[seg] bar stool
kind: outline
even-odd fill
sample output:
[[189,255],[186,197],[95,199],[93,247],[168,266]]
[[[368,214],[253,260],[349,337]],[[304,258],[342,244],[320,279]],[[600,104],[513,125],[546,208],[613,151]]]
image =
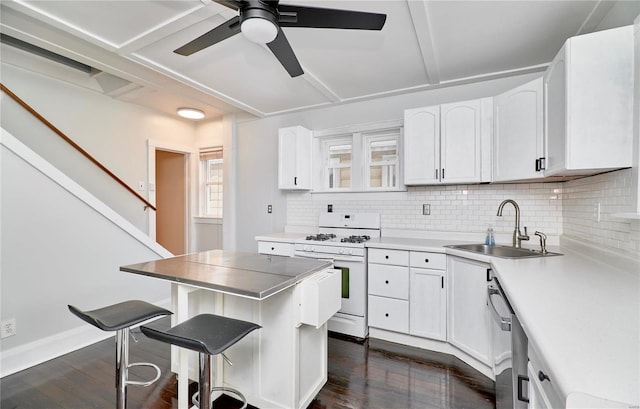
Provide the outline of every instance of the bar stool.
[[[68,305],[69,310],[78,317],[92,325],[104,331],[116,331],[116,382],[117,396],[116,409],[126,409],[127,384],[147,387],[157,381],[161,375],[160,367],[151,363],[135,363],[129,364],[129,341],[130,327],[134,325],[153,318],[173,314],[170,311],[140,300],[131,300],[90,311],[83,311],[72,305]],[[157,373],[153,380],[145,382],[128,380],[128,369],[135,366],[146,366],[154,368]]]
[[[211,391],[217,391],[230,392],[239,397],[243,404],[242,409],[247,408],[247,401],[243,394],[236,389],[225,387],[211,387],[211,356],[221,354],[227,363],[232,364],[223,352],[254,330],[262,327],[254,323],[211,314],[199,314],[177,325],[166,331],[147,326],[141,326],[142,332],[148,337],[167,343],[199,352],[199,391],[193,396],[192,401],[196,407],[203,408],[198,402],[210,402],[205,409],[211,409]],[[199,401],[196,398],[199,394]]]

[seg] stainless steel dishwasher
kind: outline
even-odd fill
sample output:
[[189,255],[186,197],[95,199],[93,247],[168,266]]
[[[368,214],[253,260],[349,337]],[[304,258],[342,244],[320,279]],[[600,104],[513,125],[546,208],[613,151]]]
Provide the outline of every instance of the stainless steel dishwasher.
[[492,316],[493,350],[495,379],[496,409],[526,409],[528,405],[528,379],[527,375],[528,353],[528,340],[496,277],[492,281],[488,286],[488,303]]

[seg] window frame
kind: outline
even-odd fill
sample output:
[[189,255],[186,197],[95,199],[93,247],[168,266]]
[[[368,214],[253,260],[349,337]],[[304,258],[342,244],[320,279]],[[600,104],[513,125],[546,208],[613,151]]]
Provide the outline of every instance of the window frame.
[[[370,124],[317,131],[314,131],[314,143],[316,147],[314,151],[314,193],[369,192],[390,192],[405,191],[406,188],[403,183],[403,168],[402,155],[403,127],[401,121],[389,121],[384,123]],[[396,187],[370,187],[370,141],[389,139],[391,136],[397,140],[396,162]],[[351,166],[351,186],[347,188],[329,188],[329,146],[351,144],[352,148]]]
[[[223,174],[224,155],[222,147],[200,148],[200,158],[199,171],[200,175],[199,194],[199,212],[201,217],[216,219],[222,219],[224,215],[223,210],[224,192],[223,188],[224,184],[224,172]],[[213,185],[219,185],[218,191],[221,203],[220,207],[216,207],[217,211],[211,213],[208,203],[211,201],[209,195],[210,192],[209,187]],[[221,173],[221,179],[217,181],[210,180],[209,165],[213,161],[215,165],[219,165],[219,170]],[[220,155],[220,158],[214,156]]]

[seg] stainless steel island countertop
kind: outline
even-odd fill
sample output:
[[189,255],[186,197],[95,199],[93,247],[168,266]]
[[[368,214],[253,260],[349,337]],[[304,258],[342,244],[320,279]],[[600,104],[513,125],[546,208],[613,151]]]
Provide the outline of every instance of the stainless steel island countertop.
[[120,267],[120,271],[128,272],[195,286],[231,294],[260,300],[268,297],[295,284],[309,275],[332,266],[331,262],[308,259],[219,250],[211,250],[203,252],[188,254],[171,258],[156,260]]

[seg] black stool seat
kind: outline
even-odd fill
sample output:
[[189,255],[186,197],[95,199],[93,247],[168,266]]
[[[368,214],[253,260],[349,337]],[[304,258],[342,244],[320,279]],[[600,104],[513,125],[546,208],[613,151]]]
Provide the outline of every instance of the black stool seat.
[[104,331],[115,331],[126,328],[155,317],[172,314],[172,312],[141,300],[131,300],[90,311],[82,311],[76,307],[68,305],[69,310],[74,314],[86,322],[95,326]]
[[141,330],[147,337],[206,354],[212,355],[216,355],[223,352],[252,331],[262,327],[254,323],[211,314],[202,314],[193,317],[181,323],[166,331],[147,326],[142,326]]

